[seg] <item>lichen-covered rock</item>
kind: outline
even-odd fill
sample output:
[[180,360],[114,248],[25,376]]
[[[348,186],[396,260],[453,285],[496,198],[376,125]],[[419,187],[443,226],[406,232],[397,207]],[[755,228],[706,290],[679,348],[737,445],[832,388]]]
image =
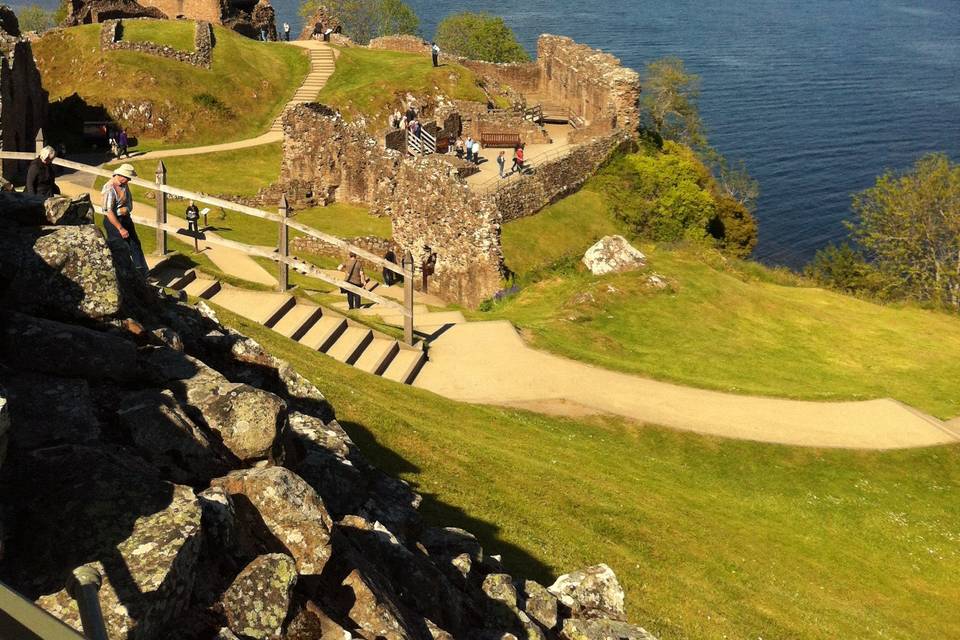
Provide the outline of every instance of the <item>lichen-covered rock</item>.
[[230,629],[242,637],[257,640],[265,640],[279,636],[290,607],[292,591],[297,579],[296,562],[287,555],[278,553],[260,556],[247,565],[235,579],[223,596],[223,607]]
[[236,510],[230,495],[221,487],[209,487],[197,495],[202,511],[202,523],[206,538],[215,548],[225,552],[232,550],[236,541]]
[[316,640],[320,638],[335,640],[353,640],[354,636],[331,618],[312,601],[307,601],[304,605],[293,617],[286,630],[284,640]]
[[100,435],[100,424],[94,412],[94,407],[88,382],[84,379],[64,378],[21,371],[8,375],[0,371],[0,379],[6,387],[10,403],[9,408],[12,427],[9,434],[11,444],[20,450],[29,450],[45,446],[68,443],[82,443],[96,440]]
[[229,466],[206,436],[186,413],[169,391],[148,390],[128,396],[118,414],[120,422],[141,454],[157,466],[166,476],[177,482],[202,486],[212,478],[224,474],[229,470]]
[[286,405],[280,398],[268,392],[243,384],[234,384],[209,397],[200,404],[200,409],[208,426],[220,434],[224,445],[240,460],[246,463],[267,459],[270,455],[275,441],[285,426],[286,414]]
[[93,224],[94,218],[94,211],[89,194],[82,194],[74,198],[62,196],[55,196],[44,200],[44,207],[45,223],[52,225],[78,225]]
[[386,580],[371,568],[353,570],[345,579],[342,584],[352,592],[353,602],[349,610],[349,617],[363,632],[371,637],[387,640],[433,640],[423,619],[410,614],[402,605]]
[[641,269],[646,265],[646,256],[634,247],[622,236],[616,235],[604,237],[588,249],[582,259],[583,264],[587,266],[594,275],[605,275],[611,273],[617,273]]
[[606,564],[600,564],[578,571],[560,576],[548,589],[570,613],[565,617],[588,618],[608,618],[622,621],[626,619],[624,605],[624,592],[614,572]]
[[105,240],[98,229],[91,225],[56,227],[5,234],[0,239],[2,270],[8,275],[9,284],[0,302],[23,312],[68,319],[100,319],[115,316],[120,310],[121,292],[111,253]]
[[482,592],[487,596],[485,626],[492,628],[509,628],[517,623],[517,591],[513,584],[512,577],[507,574],[500,573],[487,575],[482,584]]
[[564,621],[560,635],[561,640],[657,640],[654,636],[642,628],[622,621],[605,619],[596,620],[592,619],[582,619],[572,618]]
[[65,579],[73,569],[83,564],[94,564],[104,576],[100,599],[111,640],[164,638],[169,626],[189,603],[201,544],[201,511],[191,488],[165,482],[144,462],[117,448],[70,445],[39,450],[19,460],[12,477],[12,489],[5,497],[6,506],[13,511],[16,525],[9,532],[10,549],[5,566],[5,581],[26,596],[39,599],[37,604],[79,630],[80,621],[75,602],[65,591]]
[[476,537],[464,530],[452,527],[444,528],[430,528],[423,530],[421,542],[428,552],[436,565],[441,568],[448,577],[461,587],[465,586],[471,575],[482,565],[484,558],[483,549]]
[[111,380],[129,382],[138,378],[136,345],[132,342],[118,336],[78,326],[14,313],[6,317],[5,325],[0,335],[0,355],[23,369],[69,377]]
[[211,482],[211,486],[222,487],[232,498],[236,508],[240,532],[239,546],[249,556],[278,551],[290,553],[297,562],[298,573],[302,575],[319,575],[331,556],[330,533],[332,522],[321,499],[306,482],[288,469],[281,467],[268,467],[234,472]]
[[558,599],[546,589],[547,588],[532,580],[524,580],[519,595],[519,606],[524,611],[535,621],[545,629],[551,631],[558,625]]

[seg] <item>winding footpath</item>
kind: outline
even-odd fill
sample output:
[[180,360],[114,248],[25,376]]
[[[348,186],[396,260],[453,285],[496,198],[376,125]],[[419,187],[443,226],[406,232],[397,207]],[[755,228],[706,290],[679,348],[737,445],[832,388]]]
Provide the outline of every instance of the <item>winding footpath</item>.
[[[423,304],[442,305],[442,301],[428,300],[418,293],[417,329],[430,336],[429,360],[414,381],[415,386],[458,401],[506,406],[569,416],[597,414],[615,415],[642,422],[717,436],[799,446],[868,449],[892,449],[960,443],[960,417],[944,422],[891,399],[850,402],[814,402],[731,394],[681,386],[604,369],[532,349],[508,321],[465,322],[459,312],[431,311]],[[313,100],[333,71],[336,50],[313,40],[289,43],[311,50],[311,71],[289,105]],[[277,285],[276,279],[249,256],[227,248],[208,245],[203,253],[226,273],[255,283]],[[200,154],[253,147],[282,140],[280,114],[266,134],[250,139],[217,145],[153,152],[138,156],[137,160]],[[92,191],[92,183],[71,175],[60,183],[68,196]],[[276,294],[249,292],[252,308],[261,297],[266,306]],[[385,287],[380,292],[393,298],[402,295],[402,290],[392,291]],[[490,181],[485,174],[475,178],[476,186]],[[186,221],[168,215],[170,222],[186,226]],[[400,318],[382,316],[387,323],[400,322]],[[152,205],[139,204],[140,215]],[[376,307],[364,311],[377,316]]]

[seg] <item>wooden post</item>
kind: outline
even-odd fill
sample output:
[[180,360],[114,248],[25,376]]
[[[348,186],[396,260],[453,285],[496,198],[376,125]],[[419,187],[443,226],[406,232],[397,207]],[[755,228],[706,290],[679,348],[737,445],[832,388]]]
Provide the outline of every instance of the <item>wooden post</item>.
[[[155,207],[157,227],[156,232],[156,254],[163,257],[167,252],[167,234],[163,227],[167,221],[167,193],[158,190],[156,193],[156,203]],[[161,185],[167,185],[167,170],[161,159],[158,163],[156,171],[156,184]]]
[[37,133],[35,141],[35,151],[38,156],[45,145],[45,141],[43,131],[41,127]]
[[288,288],[288,265],[285,259],[289,257],[288,230],[286,222],[289,215],[289,209],[288,202],[284,193],[280,199],[278,212],[280,217],[279,226],[279,243],[278,247],[279,255],[281,259],[279,263],[279,290],[284,293]]
[[404,315],[404,340],[406,344],[413,346],[413,319],[414,297],[414,277],[413,258],[411,253],[408,249],[403,259],[404,269],[404,306],[410,315]]

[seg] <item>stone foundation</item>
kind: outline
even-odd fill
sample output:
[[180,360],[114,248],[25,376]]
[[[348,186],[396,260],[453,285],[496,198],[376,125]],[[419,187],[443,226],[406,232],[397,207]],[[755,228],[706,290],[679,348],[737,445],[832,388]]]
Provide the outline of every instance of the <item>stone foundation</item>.
[[175,49],[171,47],[148,42],[127,41],[122,39],[123,28],[121,20],[109,20],[103,24],[101,31],[101,49],[105,51],[110,50],[121,50],[134,51],[167,58],[202,68],[210,68],[212,59],[213,37],[212,28],[209,22],[197,22],[195,25],[194,52],[188,52]]

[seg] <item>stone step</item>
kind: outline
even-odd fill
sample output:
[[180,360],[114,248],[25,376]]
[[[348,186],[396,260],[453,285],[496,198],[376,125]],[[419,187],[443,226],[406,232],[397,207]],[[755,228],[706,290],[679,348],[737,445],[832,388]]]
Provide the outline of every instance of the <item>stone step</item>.
[[411,384],[422,367],[426,361],[426,354],[420,350],[410,349],[400,349],[382,375],[384,378],[389,379],[402,384]]
[[[461,312],[457,311],[431,312],[419,314],[415,311],[414,316],[414,328],[420,328],[437,327],[449,324],[455,324],[464,323],[465,319]],[[392,314],[381,316],[381,318],[384,323],[396,326],[403,326],[404,317],[399,314]]]
[[348,327],[333,345],[326,350],[326,354],[346,364],[353,364],[360,356],[365,348],[373,339],[372,331],[366,328],[360,327]]
[[347,324],[345,318],[333,315],[324,314],[305,335],[300,338],[299,342],[315,350],[324,351],[328,349],[340,336],[347,329]]
[[231,287],[221,289],[212,301],[232,312],[269,327],[273,326],[297,301],[291,296],[286,294],[243,290]]
[[171,268],[166,268],[151,272],[151,276],[156,279],[158,286],[171,289],[180,290],[196,278],[196,273],[193,269],[185,272],[181,269]]
[[318,306],[309,304],[297,303],[294,307],[287,312],[273,327],[274,331],[294,340],[298,340],[306,334],[316,323],[323,315],[322,311]]
[[387,368],[400,349],[399,345],[396,340],[384,338],[374,338],[354,364],[355,367],[363,371],[376,375],[382,374]]
[[197,277],[182,289],[188,296],[197,297],[205,299],[210,299],[221,291],[221,285],[219,281]]
[[[402,320],[402,315],[398,314],[396,310],[379,304],[373,304],[372,306],[362,307],[355,310],[358,314],[368,316],[400,316]],[[419,315],[430,313],[427,307],[421,304],[414,304],[413,310],[415,319]],[[348,303],[340,301],[333,304],[335,308],[347,310]]]

